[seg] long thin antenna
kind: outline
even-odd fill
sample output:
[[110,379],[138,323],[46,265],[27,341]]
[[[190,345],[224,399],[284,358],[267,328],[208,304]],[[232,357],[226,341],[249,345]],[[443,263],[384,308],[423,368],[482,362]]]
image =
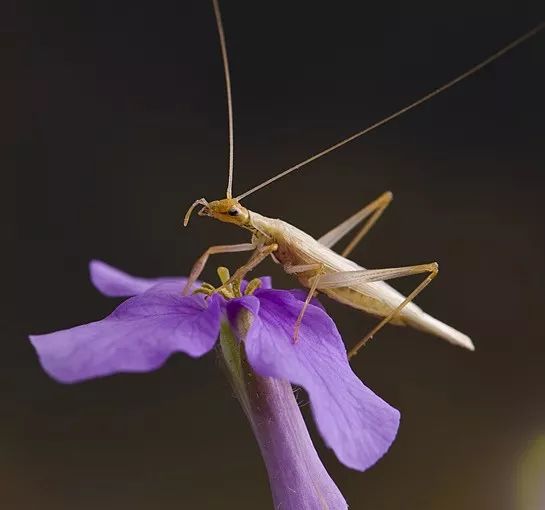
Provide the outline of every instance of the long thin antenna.
[[486,59],[440,87],[435,89],[421,98],[387,117],[329,147],[280,173],[236,197],[238,201],[260,189],[313,161],[364,135],[411,110],[453,86],[481,69],[491,63],[523,42],[535,35],[545,27],[545,21],[498,51]]
[[232,198],[233,169],[234,167],[234,141],[233,114],[231,85],[228,57],[222,20],[218,0],[212,0],[220,42],[225,78],[228,113],[229,158],[228,177],[228,183],[226,191],[226,198]]

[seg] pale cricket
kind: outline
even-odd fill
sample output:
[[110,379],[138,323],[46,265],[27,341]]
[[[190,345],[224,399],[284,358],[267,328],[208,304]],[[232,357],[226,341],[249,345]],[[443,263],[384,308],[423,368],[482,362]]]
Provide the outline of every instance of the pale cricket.
[[[229,137],[229,165],[226,198],[211,201],[201,198],[194,202],[185,215],[184,222],[186,227],[194,207],[202,206],[198,214],[236,225],[251,232],[251,243],[211,246],[201,255],[192,268],[184,293],[188,293],[202,272],[211,254],[253,251],[251,257],[220,288],[239,283],[247,274],[269,256],[289,274],[294,275],[303,286],[309,289],[304,305],[294,326],[294,342],[297,342],[298,330],[306,309],[316,293],[322,292],[337,301],[383,319],[349,351],[349,357],[353,356],[386,324],[407,325],[442,338],[456,345],[474,350],[474,345],[468,336],[426,313],[411,301],[439,274],[437,262],[385,269],[366,269],[347,257],[380,217],[392,199],[392,193],[386,192],[318,239],[285,221],[267,217],[246,208],[240,203],[242,199],[314,160],[371,131],[421,104],[475,73],[544,28],[544,22],[452,80],[395,113],[293,166],[236,197],[232,195],[234,148],[232,99],[228,59],[224,33],[218,1],[213,0],[214,9],[222,54],[227,94]],[[384,282],[391,279],[415,274],[426,274],[424,280],[406,297]],[[332,249],[337,242],[363,222],[343,253],[338,253]]]

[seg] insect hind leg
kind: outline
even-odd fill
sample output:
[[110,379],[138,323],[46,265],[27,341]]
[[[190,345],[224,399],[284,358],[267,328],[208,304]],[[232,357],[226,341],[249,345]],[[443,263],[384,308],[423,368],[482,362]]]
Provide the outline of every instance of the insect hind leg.
[[414,300],[421,291],[430,284],[433,279],[437,276],[439,271],[438,264],[435,262],[427,265],[428,267],[423,271],[428,271],[429,273],[423,281],[388,315],[383,319],[362,339],[349,351],[348,358],[350,359],[358,353],[361,348],[365,346],[368,341],[383,327],[396,317],[407,304]]
[[367,220],[342,252],[342,257],[347,257],[374,225],[391,202],[393,198],[392,192],[388,191],[381,195],[376,199],[318,239],[319,242],[330,248],[364,220]]
[[367,269],[334,273],[330,273],[322,277],[318,286],[318,290],[346,287],[351,287],[360,284],[387,280],[400,277],[424,273],[428,273],[425,279],[393,310],[389,313],[361,340],[352,348],[348,354],[349,358],[355,356],[362,347],[386,324],[397,317],[404,307],[414,299],[437,275],[439,270],[436,262],[431,263],[397,268],[375,269],[371,270]]

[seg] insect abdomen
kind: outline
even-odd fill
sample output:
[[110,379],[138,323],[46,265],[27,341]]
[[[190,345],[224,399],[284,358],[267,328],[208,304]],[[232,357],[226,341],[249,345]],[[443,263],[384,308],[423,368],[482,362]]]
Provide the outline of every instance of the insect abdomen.
[[[392,312],[393,308],[382,301],[369,296],[348,287],[344,287],[340,288],[335,288],[321,289],[320,292],[325,294],[335,300],[354,308],[379,317],[384,317]],[[390,322],[393,324],[402,325],[406,324],[402,317],[396,317]]]

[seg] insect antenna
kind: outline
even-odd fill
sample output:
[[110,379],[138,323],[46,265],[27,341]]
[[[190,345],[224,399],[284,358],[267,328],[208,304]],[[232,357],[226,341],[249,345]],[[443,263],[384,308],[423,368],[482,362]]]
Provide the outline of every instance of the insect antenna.
[[360,131],[346,138],[291,167],[281,172],[267,180],[236,197],[237,200],[244,198],[277,180],[299,169],[309,163],[368,133],[413,109],[448,89],[477,72],[499,58],[525,41],[535,35],[545,27],[545,22],[542,22],[534,28],[502,48],[487,58],[443,85],[433,90],[419,99],[390,115]]
[[234,140],[233,117],[232,96],[230,75],[228,57],[222,20],[221,13],[219,6],[218,0],[212,0],[220,43],[224,71],[228,112],[228,128],[229,150],[228,182],[226,192],[226,198],[232,198],[233,169],[234,167]]

